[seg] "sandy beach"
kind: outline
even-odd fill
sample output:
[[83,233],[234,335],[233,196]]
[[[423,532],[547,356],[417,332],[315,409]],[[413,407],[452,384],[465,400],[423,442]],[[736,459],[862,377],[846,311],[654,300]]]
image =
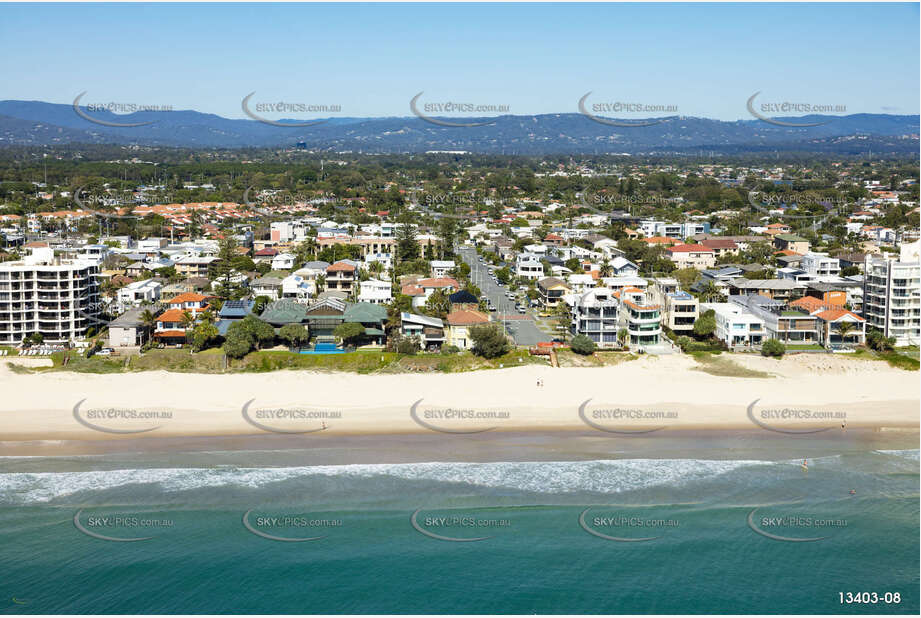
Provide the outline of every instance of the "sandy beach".
[[771,373],[771,378],[742,378],[714,376],[699,370],[699,365],[687,356],[652,357],[605,368],[555,368],[534,366],[456,374],[364,375],[285,371],[264,374],[206,375],[159,372],[101,375],[60,372],[23,374],[0,368],[3,396],[0,402],[0,450],[65,441],[108,441],[187,437],[276,435],[363,436],[398,434],[471,435],[490,432],[552,432],[585,431],[614,435],[650,433],[658,431],[755,429],[781,434],[863,428],[917,429],[919,424],[919,385],[917,373],[891,368],[887,364],[821,355],[797,355],[778,360],[736,354],[732,360],[750,369]]

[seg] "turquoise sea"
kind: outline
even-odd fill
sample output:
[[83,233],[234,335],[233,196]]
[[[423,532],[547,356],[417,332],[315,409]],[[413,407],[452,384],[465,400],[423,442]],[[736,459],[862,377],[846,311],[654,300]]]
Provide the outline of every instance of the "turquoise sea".
[[[602,459],[316,465],[299,449],[0,458],[0,613],[388,613],[919,613],[919,451],[889,450],[852,444],[813,444],[807,472],[797,451],[778,451],[774,459],[735,443],[691,457],[633,450]],[[876,603],[842,603],[839,593],[876,593]],[[292,539],[318,538],[294,543],[265,536]]]

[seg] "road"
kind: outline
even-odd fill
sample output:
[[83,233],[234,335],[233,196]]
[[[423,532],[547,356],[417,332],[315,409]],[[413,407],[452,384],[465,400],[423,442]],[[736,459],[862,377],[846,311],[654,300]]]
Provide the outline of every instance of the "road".
[[481,290],[482,296],[490,300],[496,308],[496,320],[506,315],[509,318],[502,320],[507,331],[513,338],[516,344],[520,346],[533,346],[542,341],[550,341],[551,337],[540,330],[535,323],[533,314],[530,309],[527,314],[520,314],[515,308],[515,301],[507,299],[508,288],[494,283],[488,272],[488,266],[479,262],[475,248],[463,246],[458,248],[457,253],[471,268],[471,281]]

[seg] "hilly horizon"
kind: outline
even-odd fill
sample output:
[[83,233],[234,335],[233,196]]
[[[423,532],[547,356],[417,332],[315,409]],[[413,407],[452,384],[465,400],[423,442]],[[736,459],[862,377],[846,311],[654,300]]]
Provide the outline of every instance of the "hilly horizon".
[[[333,117],[311,126],[284,127],[248,119],[231,119],[192,110],[122,114],[80,110],[104,123],[152,123],[134,127],[114,127],[97,124],[77,115],[72,105],[38,101],[0,100],[0,146],[45,146],[75,144],[100,144],[229,149],[246,148],[299,147],[314,151],[380,153],[416,153],[434,150],[461,150],[475,153],[535,155],[571,153],[644,155],[649,154],[690,153],[705,150],[726,155],[782,151],[850,155],[866,153],[900,155],[917,154],[919,145],[919,116],[886,114],[814,115],[781,118],[785,123],[825,123],[818,126],[791,127],[775,125],[758,119],[725,121],[697,117],[671,116],[654,125],[628,127],[605,125],[579,113],[480,117],[433,117],[457,123],[489,122],[486,126],[464,127],[441,126],[411,115],[400,117]],[[619,119],[634,123],[643,119]]]

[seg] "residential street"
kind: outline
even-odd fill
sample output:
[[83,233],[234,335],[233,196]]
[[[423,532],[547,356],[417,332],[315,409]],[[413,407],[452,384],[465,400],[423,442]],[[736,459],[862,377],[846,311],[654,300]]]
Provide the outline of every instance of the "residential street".
[[460,247],[457,252],[471,268],[471,281],[481,289],[483,297],[491,301],[496,308],[496,318],[501,320],[507,331],[513,338],[516,344],[520,346],[532,346],[542,341],[550,341],[552,337],[536,327],[534,311],[529,309],[527,314],[520,314],[515,308],[515,301],[509,300],[506,296],[508,288],[495,284],[488,272],[488,266],[479,262],[475,249],[471,247]]

